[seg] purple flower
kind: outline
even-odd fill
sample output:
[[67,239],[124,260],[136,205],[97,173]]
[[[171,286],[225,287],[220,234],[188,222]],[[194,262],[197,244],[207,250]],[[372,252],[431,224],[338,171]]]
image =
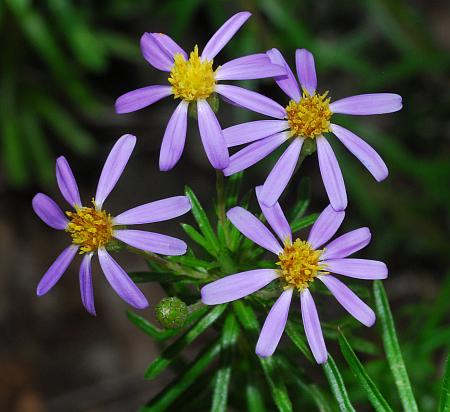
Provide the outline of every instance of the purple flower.
[[276,279],[280,281],[282,293],[271,309],[264,324],[256,346],[256,352],[259,356],[266,357],[273,354],[282,336],[286,323],[294,289],[299,292],[302,318],[307,339],[314,357],[319,364],[327,361],[327,354],[317,310],[309,287],[317,278],[323,283],[346,310],[359,321],[370,328],[375,321],[375,314],[361,299],[331,273],[359,279],[385,279],[388,273],[386,265],[382,262],[372,260],[348,258],[348,256],[363,248],[369,243],[371,236],[369,229],[365,227],[351,231],[327,243],[340,227],[345,215],[345,211],[335,211],[330,205],[320,215],[311,230],[307,240],[293,239],[289,224],[278,203],[271,207],[266,206],[261,202],[262,186],[256,188],[258,200],[265,218],[278,237],[280,241],[251,213],[238,206],[228,211],[227,216],[240,232],[255,243],[278,256],[278,269],[257,269],[239,273],[224,277],[203,287],[201,293],[203,303],[210,305],[233,301],[254,293]]
[[81,201],[77,184],[67,160],[61,156],[56,161],[56,175],[59,188],[66,201],[73,207],[74,211],[63,212],[51,198],[40,192],[31,200],[34,211],[46,224],[55,229],[69,232],[73,242],[60,254],[41,279],[37,288],[37,295],[41,296],[47,293],[59,280],[77,253],[84,255],[80,266],[79,277],[82,302],[87,311],[92,315],[96,314],[94,302],[91,268],[91,258],[97,253],[101,267],[108,281],[117,294],[134,308],[142,309],[148,306],[147,299],[126,273],[106,250],[112,239],[117,239],[133,247],[146,251],[167,255],[183,255],[187,249],[185,242],[169,236],[151,232],[126,229],[127,225],[152,223],[168,220],[184,214],[192,208],[187,196],[177,196],[148,203],[126,211],[114,217],[103,209],[103,203],[118,181],[130,157],[136,142],[136,137],[128,134],[121,137],[113,147],[105,163],[99,180],[96,194],[91,206],[83,206]]
[[350,131],[331,122],[332,115],[336,113],[354,115],[371,115],[395,112],[402,108],[402,97],[391,93],[381,93],[357,95],[331,102],[327,92],[320,95],[317,91],[317,80],[313,55],[305,49],[296,50],[296,65],[300,86],[280,52],[276,48],[266,52],[273,63],[284,66],[288,75],[276,78],[277,84],[291,99],[285,108],[273,101],[262,100],[251,109],[256,112],[269,115],[279,120],[263,120],[244,123],[223,130],[228,147],[252,143],[231,156],[229,165],[223,172],[228,176],[247,168],[264,158],[287,140],[293,140],[275,165],[264,183],[261,194],[261,201],[268,206],[275,204],[286,187],[295,169],[305,139],[312,139],[316,140],[319,165],[325,188],[332,206],[337,211],[344,210],[347,205],[347,197],[342,174],[338,162],[330,145],[322,133],[331,132],[358,158],[378,182],[384,180],[388,174],[388,170],[384,162],[375,150],[362,139]]
[[[145,59],[155,68],[169,73],[168,85],[152,85],[129,92],[119,97],[115,105],[117,113],[129,113],[144,108],[169,95],[181,100],[171,117],[164,134],[160,153],[159,166],[161,171],[167,171],[173,168],[181,157],[186,138],[188,105],[191,103],[196,105],[200,135],[207,157],[214,168],[223,169],[229,165],[229,157],[228,150],[221,127],[207,100],[214,93],[220,94],[227,100],[250,109],[261,105],[270,106],[271,100],[257,93],[235,86],[223,84],[219,85],[217,81],[256,79],[284,75],[285,71],[283,66],[271,63],[270,58],[264,53],[250,55],[232,60],[214,69],[212,61],[251,15],[249,12],[241,12],[236,14],[223,24],[208,42],[200,56],[197,45],[189,55],[167,35],[160,33],[144,33],[141,39],[141,49]],[[278,113],[270,110],[265,113],[272,116]]]

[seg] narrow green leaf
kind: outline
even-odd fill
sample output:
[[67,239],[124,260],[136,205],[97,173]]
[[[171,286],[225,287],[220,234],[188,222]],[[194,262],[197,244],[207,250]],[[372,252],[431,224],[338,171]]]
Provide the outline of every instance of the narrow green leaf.
[[213,323],[222,315],[227,305],[225,304],[216,306],[201,319],[188,331],[162,352],[160,356],[153,361],[146,370],[145,375],[145,379],[154,379],[170,364],[181,351],[185,347],[191,343]]
[[233,347],[236,343],[239,333],[239,326],[233,313],[229,313],[225,321],[222,332],[220,363],[215,376],[213,393],[211,411],[214,412],[226,412],[227,408],[229,385],[231,374],[231,368]]
[[364,367],[357,357],[344,335],[341,332],[338,338],[341,351],[356,378],[366,393],[369,401],[377,412],[392,412],[392,409],[384,398],[375,384],[366,371]]
[[338,403],[339,408],[341,412],[356,412],[350,401],[344,382],[337,366],[333,358],[328,354],[328,361],[322,365],[323,369],[330,386],[332,392],[334,396]]
[[[158,328],[148,321],[139,315],[131,311],[127,311],[127,316],[131,322],[139,328],[145,333],[155,339],[159,341],[165,340],[175,335],[180,332],[183,328],[175,329],[162,329]],[[195,311],[190,313],[187,318],[185,327],[195,322],[201,317],[208,311],[208,307],[205,306]]]
[[202,351],[200,355],[191,363],[185,372],[166,388],[152,401],[139,410],[141,412],[164,412],[179,396],[195,382],[203,371],[214,359],[219,354],[221,347],[221,343],[219,339],[205,351]]
[[289,337],[294,344],[304,355],[310,362],[314,363],[314,361],[309,347],[304,338],[300,333],[297,326],[292,322],[288,320],[286,327],[286,332]]
[[[292,411],[292,405],[285,385],[280,374],[275,372],[275,365],[272,357],[266,358],[259,358],[265,376],[270,388],[272,397],[280,412],[285,412]],[[259,323],[252,308],[241,301],[236,301],[232,303],[234,311],[239,321],[246,330],[255,334],[259,331]]]
[[226,181],[226,185],[225,189],[226,193],[226,206],[227,210],[232,207],[236,206],[238,199],[240,188],[244,174],[245,172],[241,171],[229,177]]
[[195,228],[188,224],[182,223],[181,225],[186,234],[195,242],[208,252],[209,252],[208,242],[206,240]]
[[259,326],[258,321],[251,307],[247,305],[240,300],[232,302],[233,309],[240,323],[241,323],[245,330],[253,332],[257,332],[259,330]]
[[207,242],[208,247],[208,251],[215,256],[217,256],[220,246],[217,238],[213,230],[209,220],[203,208],[195,195],[192,190],[187,185],[185,188],[185,193],[190,200],[192,207],[192,213],[200,229]]
[[291,228],[293,232],[296,232],[301,229],[309,226],[313,224],[317,219],[319,215],[318,213],[314,213],[312,214],[311,214],[296,220],[291,223]]
[[266,410],[264,404],[263,397],[261,393],[260,388],[252,381],[248,380],[246,384],[245,392],[246,400],[246,404],[248,412],[263,412]]
[[287,389],[280,373],[276,369],[275,361],[273,356],[265,358],[259,358],[265,376],[271,390],[272,397],[277,407],[280,412],[292,412],[292,404],[289,397]]
[[196,269],[204,269],[208,270],[213,268],[218,267],[218,266],[217,262],[211,262],[200,259],[190,256],[185,255],[183,256],[171,256],[167,259],[178,263],[184,266],[185,266]]
[[304,214],[309,205],[310,201],[310,177],[303,177],[300,182],[298,192],[298,198],[292,212],[290,221],[294,221],[300,219]]
[[450,412],[450,356],[448,356],[446,361],[446,365],[443,379],[441,392],[439,404],[438,412]]
[[166,283],[176,281],[184,278],[180,275],[176,275],[172,272],[158,272],[140,271],[138,272],[128,272],[129,275],[135,283],[144,283],[151,282]]
[[418,410],[405,365],[397,336],[394,322],[386,294],[381,281],[375,281],[373,285],[377,314],[380,319],[382,334],[382,338],[388,361],[400,398],[402,404],[405,410],[409,412],[416,412]]

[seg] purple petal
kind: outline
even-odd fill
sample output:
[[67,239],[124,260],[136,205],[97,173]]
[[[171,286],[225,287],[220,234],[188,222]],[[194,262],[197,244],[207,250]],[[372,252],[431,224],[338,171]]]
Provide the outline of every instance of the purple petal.
[[144,33],[141,38],[140,43],[141,47],[141,51],[145,59],[154,67],[158,69],[163,71],[170,72],[174,62],[173,56],[170,56],[166,50],[166,49],[161,47],[158,41],[153,37],[151,33]]
[[130,157],[136,142],[136,137],[129,134],[124,135],[116,142],[108,156],[103,168],[98,184],[95,199],[96,204],[98,208],[101,208],[105,200],[115,186],[123,171]]
[[232,60],[219,67],[215,75],[216,80],[242,80],[257,79],[278,76],[283,76],[286,72],[283,66],[272,64],[267,55],[263,54],[255,54],[253,55],[246,56]]
[[317,363],[321,364],[326,362],[327,358],[327,352],[316,307],[309,289],[304,289],[300,295],[302,317],[306,336],[313,355]]
[[292,241],[292,235],[290,226],[278,202],[274,206],[270,207],[265,206],[260,200],[262,186],[258,186],[255,190],[260,207],[267,221],[282,242],[284,242],[287,240]]
[[257,141],[240,150],[231,156],[229,166],[223,170],[224,176],[229,176],[251,166],[266,157],[281,145],[289,138],[288,133],[284,132],[279,133]]
[[343,259],[333,259],[325,261],[327,271],[338,274],[354,278],[367,280],[382,279],[387,278],[388,270],[385,263],[375,260],[361,259],[345,258]]
[[329,205],[323,210],[316,221],[311,229],[309,234],[308,241],[311,245],[313,249],[317,249],[324,244],[336,233],[345,217],[345,211],[340,211],[338,212],[333,209],[331,205]]
[[241,207],[234,207],[227,212],[227,217],[238,230],[245,236],[260,246],[272,252],[277,255],[283,250],[278,241],[262,222],[249,212]]
[[258,356],[265,357],[271,356],[275,351],[277,347],[285,328],[289,312],[289,309],[293,293],[293,289],[291,288],[284,291],[274,304],[271,309],[265,321],[258,340],[255,351]]
[[301,85],[303,89],[307,91],[310,95],[314,95],[317,87],[317,78],[316,74],[314,58],[311,52],[305,49],[297,49],[296,52],[296,62],[297,74]]
[[332,131],[351,153],[356,156],[375,178],[379,182],[385,179],[388,175],[388,170],[386,165],[380,156],[372,147],[359,137],[350,131],[338,125],[332,124],[331,127]]
[[288,122],[284,120],[260,120],[240,124],[224,129],[223,133],[228,146],[231,147],[255,141],[286,130],[289,128]]
[[402,98],[400,95],[391,93],[375,93],[373,94],[365,94],[357,95],[341,99],[331,103],[330,105],[330,109],[333,113],[337,113],[353,115],[371,115],[395,112],[401,110],[402,106]]
[[295,78],[289,66],[282,55],[277,49],[274,48],[266,52],[267,54],[272,62],[272,63],[282,65],[286,71],[286,75],[278,77],[275,80],[278,85],[289,97],[297,102],[301,99],[301,95],[297,80]]
[[366,304],[351,290],[343,283],[339,280],[332,276],[327,275],[325,276],[317,276],[326,286],[342,306],[355,318],[363,324],[368,327],[372,326],[374,324],[376,316],[372,309]]
[[167,35],[163,33],[150,33],[156,41],[162,50],[163,49],[170,56],[174,57],[175,54],[181,54],[185,60],[188,60],[188,57],[186,53],[172,38]]
[[320,171],[325,188],[331,204],[334,209],[338,211],[343,210],[347,207],[347,197],[343,177],[338,162],[330,145],[326,139],[322,136],[316,139]]
[[45,294],[58,282],[62,275],[63,275],[75,256],[78,250],[78,246],[71,245],[65,249],[56,259],[41,279],[37,287],[37,295],[41,296]]
[[186,243],[183,241],[173,237],[157,233],[138,230],[114,230],[114,237],[135,248],[160,254],[173,256],[178,255],[182,255],[186,253],[187,247]]
[[115,225],[123,225],[144,224],[169,220],[187,213],[191,209],[191,205],[187,196],[175,196],[172,197],[152,202],[133,208],[122,213],[115,217],[113,221]]
[[262,288],[275,279],[279,277],[278,271],[271,269],[257,269],[259,270],[254,270],[242,272],[225,277],[204,286],[201,290],[201,298],[203,303],[209,305],[214,305],[234,301],[249,295]]
[[261,191],[260,201],[267,206],[272,206],[276,203],[289,182],[295,170],[296,165],[298,161],[303,142],[303,139],[299,138],[295,138],[293,142],[289,146],[278,160],[266,180]]
[[214,168],[222,170],[228,166],[230,161],[227,146],[219,123],[214,113],[206,100],[197,100],[198,123],[201,139],[207,156],[211,164]]
[[326,246],[321,258],[323,260],[338,258],[344,258],[360,250],[369,244],[371,238],[371,234],[369,228],[363,227],[347,233],[337,238]]
[[49,197],[43,193],[39,193],[34,196],[32,203],[32,207],[35,212],[41,219],[45,223],[49,226],[55,229],[59,230],[63,230],[66,228],[68,221],[64,214],[57,204]]
[[286,115],[285,108],[273,100],[256,92],[245,89],[241,87],[221,84],[216,86],[216,92],[222,95],[226,98],[242,107],[246,108],[257,113],[259,113],[279,119],[283,119]]
[[148,106],[172,94],[172,86],[153,85],[134,90],[120,96],[115,103],[115,109],[118,114],[128,113],[136,111]]
[[216,32],[211,38],[206,45],[201,55],[202,59],[213,60],[214,58],[230,40],[234,35],[241,27],[252,14],[248,12],[241,12],[234,15],[223,24]]
[[58,185],[62,195],[67,202],[73,207],[82,206],[82,205],[77,184],[71,169],[66,159],[62,155],[57,159],[56,166],[56,176]]
[[96,312],[94,302],[94,293],[92,280],[91,265],[91,260],[94,253],[87,253],[84,257],[80,266],[79,275],[79,279],[81,296],[82,302],[85,308],[91,315],[95,316]]
[[98,254],[100,265],[105,276],[111,286],[122,299],[132,306],[138,309],[143,309],[148,306],[148,302],[143,294],[127,274],[109,254],[104,248],[99,248]]
[[187,127],[187,118],[188,102],[182,100],[172,115],[166,128],[161,147],[159,162],[159,167],[161,171],[167,171],[172,169],[176,164],[180,158],[184,149]]

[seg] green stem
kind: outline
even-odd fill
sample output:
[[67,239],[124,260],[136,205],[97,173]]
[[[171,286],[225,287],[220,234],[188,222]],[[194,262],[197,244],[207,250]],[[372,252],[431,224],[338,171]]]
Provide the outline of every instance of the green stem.
[[162,267],[166,269],[192,278],[199,279],[205,279],[205,274],[194,271],[191,269],[166,259],[158,255],[148,251],[144,251],[127,245],[126,249],[132,253],[142,256],[146,260],[150,260],[156,263]]
[[224,174],[220,171],[216,169],[216,181],[217,203],[217,212],[219,223],[222,227],[224,232],[224,235],[227,246],[229,245],[229,236],[227,223],[226,210],[225,188],[224,181]]

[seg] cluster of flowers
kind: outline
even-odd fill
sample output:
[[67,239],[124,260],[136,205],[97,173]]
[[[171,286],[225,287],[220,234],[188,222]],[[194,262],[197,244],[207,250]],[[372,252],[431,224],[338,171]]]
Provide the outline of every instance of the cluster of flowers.
[[[328,243],[344,220],[347,197],[341,170],[331,147],[323,133],[331,132],[359,159],[378,182],[388,176],[387,166],[373,148],[349,130],[331,122],[332,114],[367,115],[395,112],[402,108],[402,100],[399,95],[390,93],[365,94],[345,98],[331,102],[328,92],[318,93],[314,56],[305,49],[298,49],[295,56],[298,81],[278,49],[234,59],[214,69],[214,59],[251,15],[241,11],[225,22],[208,42],[200,55],[197,45],[189,55],[169,36],[159,33],[145,33],[140,40],[143,57],[155,68],[168,73],[168,85],[152,85],[126,93],[116,100],[117,113],[128,113],[144,108],[171,94],[179,103],[169,121],[163,137],[159,161],[160,171],[167,171],[173,168],[181,157],[185,143],[189,105],[196,110],[200,135],[205,152],[212,166],[228,176],[245,169],[263,159],[285,142],[290,142],[262,186],[256,187],[256,195],[264,217],[279,239],[251,213],[238,206],[228,211],[227,216],[235,227],[245,236],[277,256],[279,269],[258,269],[229,275],[201,288],[201,298],[204,304],[211,305],[228,302],[245,297],[278,279],[282,292],[268,314],[256,346],[256,354],[269,357],[275,351],[284,330],[294,289],[299,292],[303,322],[307,339],[317,363],[326,362],[327,354],[317,310],[308,286],[318,278],[349,313],[366,326],[371,326],[375,320],[374,312],[344,284],[330,273],[361,279],[384,279],[387,275],[387,266],[380,261],[347,258],[368,244],[371,237],[369,229],[365,227],[351,231]],[[74,210],[64,213],[51,198],[39,192],[31,202],[36,213],[49,227],[68,232],[73,242],[61,253],[39,282],[37,295],[44,295],[57,283],[77,253],[83,255],[79,273],[82,302],[89,313],[95,315],[91,268],[91,259],[96,253],[106,278],[118,295],[133,307],[142,309],[148,306],[147,299],[106,249],[116,239],[132,248],[165,255],[183,255],[188,247],[182,240],[157,233],[127,229],[128,225],[137,225],[168,220],[183,215],[192,208],[187,196],[177,196],[141,205],[113,217],[102,206],[122,174],[137,140],[133,135],[124,135],[116,142],[104,165],[92,205],[82,205],[74,176],[65,157],[58,158],[56,164],[57,182],[62,195]],[[314,224],[307,240],[294,239],[288,222],[278,202],[295,170],[303,145],[306,140],[315,141],[321,174],[330,203]],[[227,102],[273,118],[245,123],[222,129],[210,103],[217,93]],[[271,76],[288,97],[284,106],[261,94],[219,81],[259,79]],[[239,145],[247,145],[229,157],[228,148]]]

